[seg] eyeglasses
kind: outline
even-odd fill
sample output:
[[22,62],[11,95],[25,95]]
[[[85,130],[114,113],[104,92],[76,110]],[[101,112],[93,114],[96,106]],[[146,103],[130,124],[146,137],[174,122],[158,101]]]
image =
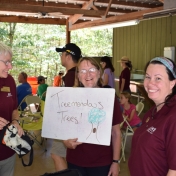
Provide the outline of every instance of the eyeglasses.
[[95,68],[90,68],[89,70],[83,69],[79,71],[79,73],[84,74],[88,73],[86,72],[93,73],[94,73],[98,70]]
[[2,62],[7,66],[9,66],[10,63],[12,66],[12,61],[8,61],[0,60]]

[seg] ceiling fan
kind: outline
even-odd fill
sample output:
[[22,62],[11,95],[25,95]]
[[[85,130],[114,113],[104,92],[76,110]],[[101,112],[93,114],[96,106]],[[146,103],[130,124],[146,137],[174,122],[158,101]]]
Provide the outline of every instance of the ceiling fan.
[[53,12],[49,13],[45,12],[39,12],[35,15],[39,18],[45,18],[49,17],[49,18],[54,17],[58,17],[63,14],[59,12]]

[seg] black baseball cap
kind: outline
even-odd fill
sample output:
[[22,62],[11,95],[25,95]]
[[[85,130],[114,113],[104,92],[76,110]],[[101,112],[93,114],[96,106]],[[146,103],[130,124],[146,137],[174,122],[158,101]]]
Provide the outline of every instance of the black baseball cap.
[[62,48],[56,48],[56,51],[59,52],[66,52],[70,54],[79,58],[83,57],[82,56],[81,53],[81,49],[75,44],[73,43],[69,43],[67,44]]

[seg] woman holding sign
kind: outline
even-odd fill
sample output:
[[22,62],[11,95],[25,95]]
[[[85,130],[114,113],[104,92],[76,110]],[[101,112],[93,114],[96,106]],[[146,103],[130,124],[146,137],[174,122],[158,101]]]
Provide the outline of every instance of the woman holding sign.
[[[119,103],[115,97],[114,106],[113,118],[112,127],[112,138],[110,146],[97,145],[93,144],[81,143],[77,141],[79,139],[69,139],[64,141],[64,143],[67,148],[67,157],[68,167],[71,169],[77,169],[81,172],[83,176],[119,176],[119,164],[121,144],[121,139],[120,126],[119,124],[123,121]],[[100,65],[92,58],[81,58],[77,66],[75,82],[75,87],[99,88],[101,88],[103,84],[102,79],[102,70]]]

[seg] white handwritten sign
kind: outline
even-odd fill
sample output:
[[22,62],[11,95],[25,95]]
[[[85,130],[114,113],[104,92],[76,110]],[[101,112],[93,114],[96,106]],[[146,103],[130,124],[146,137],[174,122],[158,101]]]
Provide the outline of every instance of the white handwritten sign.
[[110,145],[111,134],[112,124],[112,120],[114,104],[115,90],[110,88],[79,88],[57,87],[48,87],[46,96],[44,114],[42,133],[42,137],[51,138],[64,140],[68,139],[77,138],[79,142],[89,143],[103,145]]

